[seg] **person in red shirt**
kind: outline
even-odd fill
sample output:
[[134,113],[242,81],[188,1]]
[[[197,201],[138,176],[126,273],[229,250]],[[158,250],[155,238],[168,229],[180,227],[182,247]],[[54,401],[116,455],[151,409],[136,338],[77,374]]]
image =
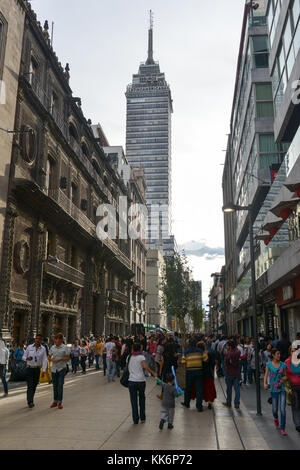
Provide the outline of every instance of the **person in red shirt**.
[[239,409],[240,403],[240,383],[239,385],[240,368],[239,361],[241,353],[234,341],[229,341],[227,344],[227,348],[228,350],[225,357],[225,365],[226,375],[225,379],[227,388],[227,400],[223,405],[230,408],[232,405],[232,387],[234,387],[235,393],[234,405],[236,409]]
[[155,359],[154,361],[156,351],[157,341],[156,342],[154,336],[151,336],[150,339],[147,344],[147,350],[149,354],[149,367],[153,370],[155,370]]

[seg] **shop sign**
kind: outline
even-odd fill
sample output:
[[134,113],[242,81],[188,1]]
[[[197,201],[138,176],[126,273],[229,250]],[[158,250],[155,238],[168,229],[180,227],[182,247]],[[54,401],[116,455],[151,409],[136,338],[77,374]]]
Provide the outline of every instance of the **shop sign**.
[[274,338],[274,320],[273,307],[271,306],[267,308],[266,317],[266,332],[268,337]]
[[290,300],[294,298],[294,294],[293,289],[291,286],[285,286],[287,287],[283,287],[283,301],[287,301]]

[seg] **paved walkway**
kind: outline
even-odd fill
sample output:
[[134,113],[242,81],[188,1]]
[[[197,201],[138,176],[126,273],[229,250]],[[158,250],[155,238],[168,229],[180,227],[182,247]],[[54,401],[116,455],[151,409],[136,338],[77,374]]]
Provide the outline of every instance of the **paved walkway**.
[[198,413],[193,401],[189,410],[180,405],[181,398],[177,400],[174,429],[160,431],[158,427],[160,416],[160,401],[155,397],[160,389],[153,378],[147,379],[146,398],[147,420],[145,424],[133,425],[128,390],[122,387],[117,379],[115,383],[107,384],[102,372],[90,370],[85,376],[69,374],[66,379],[64,394],[64,410],[50,409],[52,398],[52,386],[47,384],[39,385],[35,399],[35,408],[29,410],[26,404],[26,384],[10,390],[8,398],[0,399],[0,414],[1,418],[0,437],[0,449],[31,450],[52,450],[56,449],[77,450],[167,450],[270,449],[254,421],[242,403],[240,411],[225,409],[222,404],[224,397],[220,382],[216,381],[218,395],[213,412],[205,407],[204,413]]

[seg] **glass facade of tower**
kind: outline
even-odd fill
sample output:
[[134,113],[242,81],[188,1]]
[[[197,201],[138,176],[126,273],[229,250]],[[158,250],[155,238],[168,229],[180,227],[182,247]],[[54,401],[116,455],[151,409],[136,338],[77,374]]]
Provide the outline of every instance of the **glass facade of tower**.
[[152,249],[163,248],[171,232],[171,124],[172,102],[170,89],[165,79],[165,75],[160,72],[159,64],[153,61],[152,54],[152,30],[149,30],[149,49],[148,60],[140,65],[138,74],[133,75],[133,81],[127,88],[126,96],[127,100],[126,152],[127,159],[133,168],[144,168],[147,186],[146,195],[147,203],[150,216],[148,225],[147,248]]

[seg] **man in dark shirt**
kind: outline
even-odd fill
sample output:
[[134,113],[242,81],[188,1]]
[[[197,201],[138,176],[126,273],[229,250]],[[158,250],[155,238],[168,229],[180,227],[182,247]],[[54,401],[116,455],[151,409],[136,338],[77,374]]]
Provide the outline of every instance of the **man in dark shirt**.
[[291,345],[291,343],[288,339],[288,335],[286,333],[282,333],[282,339],[277,343],[277,347],[280,351],[280,359],[283,363],[289,356],[289,349]]
[[229,341],[227,344],[228,351],[225,357],[225,365],[226,375],[225,379],[227,387],[227,401],[223,405],[230,408],[232,405],[232,387],[234,387],[235,393],[234,405],[236,409],[239,409],[240,403],[240,387],[239,382],[240,370],[239,361],[241,353],[234,341]]

